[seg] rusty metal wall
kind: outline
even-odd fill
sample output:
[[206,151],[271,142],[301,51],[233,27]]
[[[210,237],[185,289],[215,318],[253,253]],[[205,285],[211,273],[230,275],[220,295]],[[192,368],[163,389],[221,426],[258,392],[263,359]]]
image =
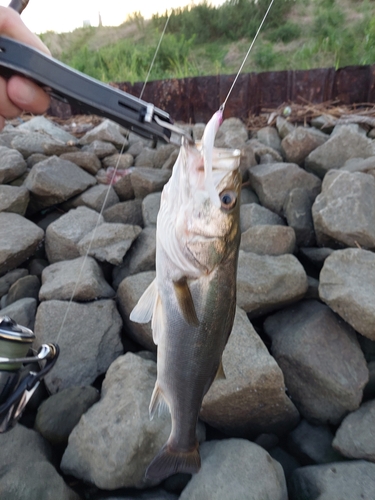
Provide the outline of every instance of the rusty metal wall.
[[[241,74],[227,103],[224,117],[234,116],[246,120],[250,114],[259,114],[263,108],[276,108],[284,103],[295,102],[302,98],[308,102],[316,104],[328,101],[338,100],[341,104],[375,103],[375,64],[366,66],[351,66],[339,69],[330,68]],[[192,122],[207,122],[224,100],[236,75],[211,76],[153,81],[148,83],[142,99],[168,112],[175,121]],[[52,100],[50,114],[64,118],[80,113],[80,109]],[[142,81],[131,85],[124,82],[115,84],[115,86],[135,96],[139,96],[143,85]]]

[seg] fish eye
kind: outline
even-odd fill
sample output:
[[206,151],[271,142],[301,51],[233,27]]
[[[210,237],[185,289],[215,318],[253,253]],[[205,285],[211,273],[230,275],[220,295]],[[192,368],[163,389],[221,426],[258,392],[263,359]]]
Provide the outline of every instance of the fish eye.
[[223,191],[220,195],[221,207],[226,210],[230,210],[231,209],[236,205],[237,199],[236,193],[233,191]]

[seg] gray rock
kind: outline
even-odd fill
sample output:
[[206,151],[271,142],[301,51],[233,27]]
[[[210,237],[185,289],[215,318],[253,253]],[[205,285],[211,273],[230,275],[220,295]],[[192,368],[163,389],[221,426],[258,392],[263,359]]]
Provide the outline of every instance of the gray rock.
[[114,189],[119,198],[120,201],[126,201],[134,199],[135,196],[133,186],[131,182],[131,173],[128,175],[121,176],[113,186]]
[[145,487],[144,474],[147,466],[168,438],[170,430],[170,416],[165,415],[149,420],[148,407],[156,378],[156,365],[153,361],[144,359],[132,353],[128,353],[116,360],[110,367],[103,382],[101,400],[84,415],[70,436],[68,446],[61,461],[61,467],[64,472],[94,484],[101,489],[114,489],[124,487]]
[[326,306],[317,301],[308,300],[295,305],[268,317],[264,323],[265,332],[272,338],[271,351],[283,372],[287,389],[298,410],[311,424],[330,424],[338,425],[348,412],[356,410],[361,402],[363,389],[368,379],[368,372],[365,360],[353,330],[343,322]]
[[81,151],[86,153],[94,154],[100,159],[104,158],[107,156],[118,153],[116,147],[110,142],[103,140],[94,140],[88,144],[82,147]]
[[302,465],[291,455],[282,448],[277,446],[268,451],[273,459],[277,461],[282,466],[287,483],[288,483],[291,476],[294,471]]
[[55,156],[52,157],[42,162],[37,163],[31,170],[26,180],[25,185],[31,193],[31,201],[37,210],[60,203],[82,192],[97,183],[95,178],[87,173],[72,162],[62,160]]
[[315,299],[319,300],[320,299],[319,294],[319,280],[314,278],[310,276],[308,276],[308,289],[306,293],[304,298],[307,299]]
[[347,127],[343,127],[329,138],[325,143],[314,150],[308,155],[305,161],[305,167],[320,177],[322,177],[331,169],[340,169],[348,159],[358,157],[367,158],[375,155],[375,146],[373,141],[362,134],[353,131]]
[[175,152],[179,153],[179,148],[178,148],[172,144],[162,144],[162,145],[158,147],[155,153],[154,158],[154,168],[162,168],[171,156],[175,157]]
[[306,273],[301,265],[293,255],[270,256],[262,256],[252,253],[240,251],[239,256],[237,279],[237,304],[249,314],[249,317],[256,317],[268,312],[285,306],[302,298],[306,292],[308,286]]
[[289,486],[289,496],[290,500],[343,500],[373,500],[375,488],[375,465],[365,461],[357,460],[359,461],[352,461],[310,466],[299,468],[293,474]]
[[134,225],[143,226],[142,205],[142,200],[138,199],[130,200],[118,203],[107,209],[103,213],[104,218],[106,222],[129,224]]
[[26,131],[41,132],[49,135],[54,138],[66,143],[70,142],[73,144],[77,143],[76,137],[66,131],[61,127],[55,124],[55,123],[43,116],[36,116],[31,119],[17,127],[17,131]]
[[32,256],[42,241],[44,236],[44,231],[32,222],[18,214],[4,212],[0,212],[0,225],[1,229],[0,250],[0,275],[7,271],[15,268],[22,263],[28,258]]
[[91,257],[79,257],[79,258],[66,261],[57,262],[45,268],[42,274],[42,284],[39,294],[39,300],[70,300],[74,294],[74,300],[79,301],[88,301],[100,298],[110,298],[114,296],[115,292],[105,280],[101,269],[98,263]]
[[61,349],[60,355],[53,369],[44,379],[47,389],[53,394],[65,388],[92,384],[98,376],[106,372],[110,365],[123,351],[120,335],[122,324],[121,318],[112,300],[100,300],[90,303],[80,303],[52,300],[43,302],[38,307],[35,324],[36,348],[43,343],[58,342]]
[[240,216],[240,229],[242,233],[248,229],[255,226],[260,225],[285,225],[285,223],[281,217],[275,213],[270,210],[255,203],[251,203],[247,204],[241,205]]
[[335,118],[331,115],[327,114],[324,114],[319,116],[311,118],[311,125],[316,128],[328,134],[330,134],[332,131],[336,123],[337,119]]
[[165,162],[162,166],[161,168],[164,169],[168,170],[172,170],[175,163],[176,163],[179,152],[179,150],[177,149],[173,152],[172,152],[168,159]]
[[366,250],[356,249],[337,250],[325,260],[320,276],[319,294],[322,300],[327,304],[356,330],[363,335],[375,341],[375,305],[372,299],[375,295],[375,282],[373,278],[375,267],[375,254]]
[[322,187],[322,193],[318,195],[312,208],[312,212],[317,240],[319,246],[348,246],[355,247],[359,245],[365,248],[375,249],[375,178],[367,174],[359,173],[352,173],[334,170],[329,172],[324,179]]
[[282,372],[253,328],[247,317],[245,312],[237,308],[233,329],[224,351],[222,359],[225,379],[215,380],[204,399],[200,416],[204,421],[228,435],[235,437],[253,438],[262,433],[274,433],[280,436],[295,427],[299,419],[298,411],[285,393],[285,386]]
[[240,439],[230,439],[221,441],[211,441],[203,444],[201,448],[202,466],[201,471],[193,477],[181,494],[180,500],[237,500],[241,499],[256,500],[270,499],[275,500],[287,500],[288,496],[284,474],[281,466],[267,452],[257,445],[248,441]]
[[248,252],[252,252],[261,255],[280,255],[294,252],[296,244],[296,237],[293,228],[279,225],[257,225],[246,230],[241,236],[240,249]]
[[0,212],[4,211],[17,213],[21,215],[25,214],[29,201],[29,191],[24,187],[20,186],[0,185]]
[[104,209],[110,208],[110,207],[118,203],[119,203],[119,199],[115,191],[112,186],[108,185],[98,184],[88,189],[82,193],[75,197],[70,199],[62,205],[63,209],[68,211],[72,208],[76,208],[79,206],[86,206],[100,213]]
[[[86,133],[79,141],[80,145],[85,145],[90,144],[94,141],[102,141],[109,142],[118,147],[122,147],[127,145],[128,143],[127,139],[122,135],[120,126],[117,124],[107,119],[101,123],[93,129]],[[92,152],[95,152],[93,148]]]
[[280,116],[277,116],[276,121],[276,127],[280,138],[281,138],[282,141],[287,135],[295,130],[295,125],[288,121],[284,118]]
[[38,295],[40,287],[40,279],[36,276],[28,275],[21,278],[14,283],[10,288],[8,292],[7,299],[7,306],[21,299],[26,298],[31,298],[38,299]]
[[[268,146],[282,154],[281,140],[277,131],[276,128],[269,126],[259,129],[256,133],[256,138],[262,143]],[[296,163],[298,162],[292,161]]]
[[141,151],[137,156],[134,163],[136,167],[141,167],[154,168],[155,164],[155,158],[156,150],[152,148],[148,147],[144,147]]
[[40,277],[44,268],[48,266],[48,264],[49,264],[47,260],[42,258],[31,258],[28,264],[28,269],[30,274],[33,275]]
[[76,258],[80,256],[78,244],[81,239],[98,225],[104,222],[104,218],[95,211],[85,207],[80,207],[70,211],[52,223],[47,227],[45,241],[46,253],[50,263]]
[[106,168],[110,167],[114,167],[117,169],[127,169],[132,166],[134,161],[134,157],[130,154],[129,153],[119,154],[118,153],[108,156],[106,156],[102,161],[103,166]]
[[243,184],[241,191],[241,195],[240,199],[241,203],[241,208],[243,206],[242,205],[253,204],[258,204],[260,207],[259,202],[259,200],[255,192],[247,186],[246,185],[244,186]]
[[347,160],[341,170],[351,172],[358,172],[367,173],[375,177],[375,155],[365,159],[361,158],[354,158]]
[[149,194],[154,192],[161,191],[162,189],[169,179],[171,175],[171,171],[164,169],[159,169],[144,167],[138,167],[140,168],[135,168],[131,174],[131,180],[134,191],[135,198],[143,198]]
[[327,135],[314,128],[310,128],[299,126],[292,131],[282,140],[281,144],[282,148],[285,153],[286,160],[291,163],[302,164],[307,156],[315,149],[325,143],[328,139]]
[[15,269],[11,271],[10,271],[3,276],[0,277],[0,297],[8,293],[9,289],[13,283],[14,283],[20,278],[28,275],[28,273],[27,269],[19,268],[21,269]]
[[88,151],[79,151],[75,152],[65,153],[61,155],[60,154],[60,158],[71,162],[82,168],[87,172],[92,175],[96,175],[101,167],[101,163],[97,155]]
[[305,188],[310,194],[311,198],[314,199],[320,191],[321,186],[321,182],[315,175],[308,173],[297,165],[292,163],[273,163],[268,165],[259,165],[249,169],[249,177],[253,188],[257,194],[263,206],[282,216],[285,201],[288,195],[294,188],[301,187]]
[[[31,169],[35,164],[45,160],[49,158],[50,157],[46,155],[41,153],[34,153],[28,157],[26,161],[28,169]],[[68,153],[66,154],[70,154],[72,153]]]
[[156,226],[157,216],[160,208],[161,192],[153,193],[146,196],[142,201],[142,214],[145,227],[150,226]]
[[299,250],[300,255],[306,260],[319,270],[321,270],[324,264],[326,258],[334,252],[334,250],[330,248],[320,248],[310,247],[312,248],[304,247],[300,247]]
[[5,316],[6,315],[10,317],[19,324],[33,330],[34,328],[35,318],[37,307],[37,300],[33,298],[23,298],[7,306],[0,310],[0,316]]
[[132,225],[117,223],[104,223],[83,237],[78,244],[79,253],[83,256],[87,254],[102,262],[108,262],[114,265],[120,265],[126,253],[134,241],[142,231],[141,227]]
[[374,438],[375,418],[375,400],[365,403],[357,410],[346,417],[337,431],[333,443],[333,447],[346,457],[351,458],[364,459],[375,463],[375,442]]
[[11,142],[12,147],[20,152],[24,158],[27,158],[33,154],[37,153],[49,156],[56,155],[58,156],[63,153],[77,151],[76,146],[54,138],[48,134],[41,132],[35,132],[31,131],[29,132],[16,135]]
[[343,456],[332,447],[332,442],[334,437],[328,425],[315,426],[303,419],[298,426],[288,435],[288,448],[292,455],[298,459],[303,465],[321,464],[334,462],[343,460]]
[[215,141],[215,146],[219,147],[241,149],[244,145],[248,138],[248,131],[244,123],[240,119],[233,117],[224,120],[216,136]]
[[146,271],[155,270],[156,246],[156,228],[151,226],[150,226],[143,229],[136,240],[127,253],[121,267],[121,273],[122,279],[126,276]]
[[138,156],[146,146],[146,140],[142,139],[138,136],[134,135],[134,139],[133,141],[130,135],[129,137],[130,141],[129,142],[129,147],[126,151],[134,157]]
[[65,500],[79,500],[79,496],[67,486],[52,464],[52,452],[47,442],[35,431],[18,424],[11,432],[0,434],[0,481],[1,495],[4,500],[50,500],[54,499]]
[[375,361],[369,361],[367,367],[368,365],[369,375],[369,380],[367,384],[364,389],[364,399],[375,399]]
[[0,166],[0,184],[4,184],[8,183],[21,176],[26,172],[27,168],[26,162],[21,154],[17,151],[0,145],[0,155],[1,159]]
[[98,390],[90,386],[82,386],[78,387],[71,387],[55,394],[48,398],[39,406],[34,427],[43,437],[53,445],[67,445],[69,436],[79,421],[82,415],[94,404],[100,399]]
[[[255,157],[259,163],[275,163],[282,162],[283,159],[280,153],[274,149],[270,147],[265,145],[256,139],[250,139],[247,143],[252,149],[254,153]],[[266,156],[266,162],[265,158]]]
[[117,299],[119,311],[126,326],[126,331],[129,336],[139,344],[152,351],[156,351],[156,346],[153,341],[152,335],[151,324],[149,323],[145,324],[135,323],[129,320],[130,314],[141,296],[149,285],[155,278],[155,271],[149,271],[133,275],[123,279],[119,285],[117,292]]
[[240,166],[239,167],[244,181],[247,181],[248,177],[248,169],[258,164],[255,155],[252,145],[248,143],[245,143],[241,148]]
[[284,215],[287,221],[288,225],[294,229],[297,246],[312,246],[316,243],[315,238],[314,227],[312,215],[312,209],[313,201],[310,196],[310,193],[304,188],[295,188],[289,192],[285,200],[283,209]]

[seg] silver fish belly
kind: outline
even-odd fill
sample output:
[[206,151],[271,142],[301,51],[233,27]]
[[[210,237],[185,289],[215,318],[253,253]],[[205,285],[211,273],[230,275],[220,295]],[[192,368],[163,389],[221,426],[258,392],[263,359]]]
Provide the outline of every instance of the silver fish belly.
[[[200,469],[199,447],[196,436],[196,426],[203,398],[220,370],[222,354],[232,328],[235,313],[237,260],[240,237],[239,222],[239,212],[241,177],[238,169],[240,152],[236,150],[212,150],[212,170],[208,175],[202,152],[206,144],[194,146],[183,144],[170,180],[163,191],[157,226],[156,277],[144,294],[130,316],[133,321],[146,322],[152,318],[153,339],[157,345],[157,379],[150,405],[151,418],[160,406],[166,405],[171,412],[172,427],[169,439],[148,467],[146,477],[154,481],[163,479],[177,472],[194,473]],[[214,184],[207,190],[207,177]]]

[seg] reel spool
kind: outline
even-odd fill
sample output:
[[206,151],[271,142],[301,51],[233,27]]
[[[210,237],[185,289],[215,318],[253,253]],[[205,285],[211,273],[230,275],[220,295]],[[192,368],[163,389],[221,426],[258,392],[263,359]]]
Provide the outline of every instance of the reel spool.
[[[36,336],[33,331],[23,326],[18,324],[8,316],[0,317],[0,433],[5,432],[14,426],[17,421],[21,416],[24,409],[27,403],[43,378],[52,368],[57,360],[60,351],[58,345],[52,344],[42,344],[36,356],[28,356],[29,351]],[[27,365],[37,362],[40,368],[38,371],[32,371],[27,369]],[[45,361],[44,365],[41,363]]]

